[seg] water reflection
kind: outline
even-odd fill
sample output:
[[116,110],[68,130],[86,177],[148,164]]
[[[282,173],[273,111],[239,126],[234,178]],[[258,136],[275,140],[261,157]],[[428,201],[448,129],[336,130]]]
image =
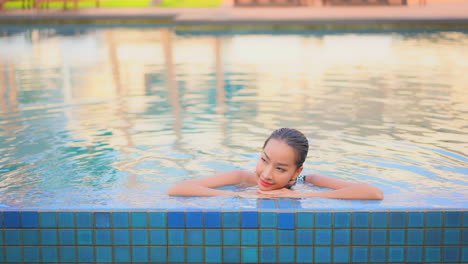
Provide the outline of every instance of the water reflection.
[[[303,130],[311,138],[311,150],[305,172],[317,172],[349,180],[370,182],[384,189],[391,199],[372,206],[395,207],[412,206],[411,199],[396,199],[396,196],[411,197],[411,193],[421,193],[424,199],[417,206],[462,206],[468,199],[463,191],[466,181],[466,107],[468,100],[465,85],[468,81],[468,33],[460,31],[430,32],[364,32],[288,34],[193,34],[181,35],[168,28],[120,28],[64,27],[35,29],[14,27],[0,29],[0,189],[3,194],[1,203],[12,206],[39,207],[94,205],[121,207],[152,207],[174,202],[163,194],[168,186],[184,178],[196,177],[234,168],[252,169],[264,139],[275,127],[290,126]],[[74,200],[56,200],[64,193],[74,193]],[[441,197],[438,205],[431,202],[431,192],[437,192]],[[454,195],[462,197],[455,203],[449,198]],[[305,201],[302,206],[315,206]],[[331,206],[329,201],[320,206]]]

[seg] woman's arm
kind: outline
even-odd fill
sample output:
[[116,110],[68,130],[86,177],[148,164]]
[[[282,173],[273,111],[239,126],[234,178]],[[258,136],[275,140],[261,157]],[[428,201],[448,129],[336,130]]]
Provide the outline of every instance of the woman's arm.
[[190,180],[183,181],[178,183],[172,187],[166,193],[171,196],[234,196],[239,194],[237,192],[222,190],[218,190],[214,188],[216,188],[224,186],[241,184],[242,183],[254,183],[254,176],[255,176],[252,172],[248,172],[240,170],[233,170],[235,171],[230,171],[213,175],[207,177]]

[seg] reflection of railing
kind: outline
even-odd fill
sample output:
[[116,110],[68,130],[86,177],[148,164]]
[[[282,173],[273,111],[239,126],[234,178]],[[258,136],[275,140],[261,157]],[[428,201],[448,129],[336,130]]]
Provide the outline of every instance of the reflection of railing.
[[[63,2],[65,10],[66,8],[67,3],[72,2],[74,5],[74,9],[76,10],[78,9],[78,5],[80,0],[0,0],[0,11],[6,10],[5,9],[5,7],[6,3],[11,2],[22,2],[22,8],[30,8],[34,6],[36,9],[40,9],[45,3],[47,5],[45,5],[48,9],[50,1],[51,2]],[[97,8],[100,6],[100,0],[95,0],[95,4]]]

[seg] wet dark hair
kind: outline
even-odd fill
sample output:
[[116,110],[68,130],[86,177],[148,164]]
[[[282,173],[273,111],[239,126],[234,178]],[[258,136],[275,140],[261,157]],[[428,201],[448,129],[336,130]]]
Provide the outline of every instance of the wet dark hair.
[[270,139],[275,139],[283,141],[292,148],[296,153],[296,164],[297,168],[302,167],[304,163],[308,153],[309,146],[308,141],[304,134],[296,129],[288,128],[281,128],[276,130],[268,137],[264,143],[263,148],[264,149]]

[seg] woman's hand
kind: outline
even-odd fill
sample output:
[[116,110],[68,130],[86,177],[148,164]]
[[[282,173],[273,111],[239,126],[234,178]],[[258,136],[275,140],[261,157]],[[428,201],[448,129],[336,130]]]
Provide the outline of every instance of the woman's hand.
[[257,191],[259,195],[264,196],[261,198],[302,198],[305,196],[301,193],[290,189],[284,188],[281,189],[268,191],[264,191],[260,190]]

